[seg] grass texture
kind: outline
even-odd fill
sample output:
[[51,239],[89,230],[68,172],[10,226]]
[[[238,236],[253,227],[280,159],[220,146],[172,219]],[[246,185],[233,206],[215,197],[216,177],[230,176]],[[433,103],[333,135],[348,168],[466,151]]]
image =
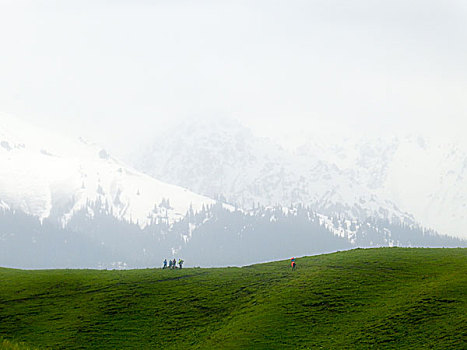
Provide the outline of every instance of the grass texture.
[[292,272],[288,260],[235,268],[192,268],[173,270],[150,269],[118,271],[86,270],[43,270],[29,271],[0,268],[0,349],[279,349],[466,349],[467,329],[467,249],[378,248],[355,250],[297,259],[297,269]]

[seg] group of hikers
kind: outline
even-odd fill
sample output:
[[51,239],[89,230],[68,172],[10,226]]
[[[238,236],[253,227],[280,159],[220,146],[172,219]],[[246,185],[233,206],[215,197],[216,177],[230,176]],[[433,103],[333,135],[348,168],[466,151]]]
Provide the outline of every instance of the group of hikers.
[[[169,262],[167,262],[167,259],[164,259],[163,264],[163,269],[169,268],[172,269],[176,269],[177,267],[177,263],[175,257],[173,260],[169,260]],[[295,270],[296,268],[295,256],[292,258],[291,259],[291,266],[292,270]],[[185,260],[179,259],[178,264],[180,269],[182,269],[182,266]]]
[[[167,262],[167,259],[164,259],[163,264],[163,269],[164,269],[168,268],[173,269],[177,268],[177,263],[175,257],[173,260],[169,260],[169,262]],[[178,264],[180,269],[182,269],[182,266],[185,260],[179,259]]]

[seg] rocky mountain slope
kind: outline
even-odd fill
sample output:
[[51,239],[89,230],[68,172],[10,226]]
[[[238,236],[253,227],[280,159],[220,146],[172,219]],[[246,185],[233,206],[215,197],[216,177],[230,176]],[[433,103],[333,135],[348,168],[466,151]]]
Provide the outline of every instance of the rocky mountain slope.
[[156,177],[185,187],[211,197],[225,196],[226,200],[245,208],[249,208],[258,203],[264,205],[288,205],[301,203],[312,206],[317,210],[327,214],[345,214],[353,218],[365,219],[372,216],[409,222],[413,221],[411,215],[400,210],[394,203],[378,194],[359,180],[352,171],[343,170],[338,165],[310,152],[290,152],[269,139],[257,137],[249,130],[236,122],[222,120],[211,123],[199,122],[182,125],[157,138],[152,148],[147,151],[136,166],[140,169]]
[[139,169],[156,177],[211,197],[222,196],[229,202],[245,208],[251,208],[255,202],[264,205],[285,205],[303,203],[327,215],[344,215],[349,218],[363,220],[373,217],[408,223],[416,222],[444,233],[463,237],[467,236],[467,217],[465,209],[467,204],[467,154],[460,146],[450,142],[441,142],[417,136],[394,137],[385,139],[368,136],[364,138],[350,137],[346,138],[332,137],[323,140],[318,130],[301,146],[292,150],[284,148],[270,139],[255,136],[249,129],[232,120],[216,120],[207,122],[199,121],[182,124],[156,137],[153,145],[133,164]]

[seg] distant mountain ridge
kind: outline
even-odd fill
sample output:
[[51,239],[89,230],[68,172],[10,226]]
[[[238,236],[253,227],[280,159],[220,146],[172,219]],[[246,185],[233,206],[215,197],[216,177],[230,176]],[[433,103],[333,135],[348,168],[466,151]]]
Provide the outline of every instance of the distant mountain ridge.
[[[0,206],[20,210],[40,218],[54,218],[65,225],[77,211],[90,207],[90,203],[98,202],[107,207],[110,213],[118,219],[134,222],[144,226],[154,221],[165,220],[172,222],[185,216],[189,209],[199,210],[203,205],[214,204],[213,200],[177,186],[164,183],[149,176],[132,169],[110,156],[106,150],[82,140],[72,141],[60,136],[22,122],[16,118],[0,115]],[[88,214],[93,215],[91,208]]]
[[192,123],[173,129],[162,137],[158,137],[154,145],[136,166],[140,169],[159,178],[181,185],[211,197],[224,195],[228,201],[249,209],[255,202],[264,205],[281,205],[300,204],[311,205],[317,210],[327,214],[346,213],[349,217],[363,219],[374,216],[413,223],[413,217],[397,208],[393,202],[382,198],[363,184],[350,172],[342,170],[335,164],[308,153],[291,153],[269,139],[256,137],[251,131],[234,121],[217,121],[212,124],[200,122]]
[[315,140],[311,137],[307,142],[293,151],[287,150],[270,139],[255,136],[252,131],[233,120],[215,120],[186,122],[157,137],[152,147],[133,162],[135,167],[158,178],[187,188],[210,197],[222,196],[230,203],[249,209],[255,202],[264,205],[279,205],[300,204],[311,205],[314,209],[327,215],[344,214],[349,218],[364,219],[374,217],[408,223],[419,223],[443,233],[465,237],[467,233],[467,153],[456,144],[440,143],[417,136],[382,139],[378,138],[332,138]]
[[[213,199],[161,181],[127,166],[100,147],[82,140],[72,141],[9,117],[0,116],[0,266],[36,268],[71,267],[118,268],[155,266],[166,257],[183,257],[189,264],[205,266],[241,265],[287,257],[321,253],[358,247],[401,246],[450,247],[466,246],[466,241],[439,234],[415,222],[412,216],[399,210],[391,201],[379,196],[377,189],[365,184],[361,175],[307,154],[293,154],[268,140],[259,138],[237,124],[224,124],[220,133],[202,125],[183,131],[188,137],[168,139],[150,152],[150,160],[157,155],[156,169],[172,169],[172,180],[185,181],[184,185],[210,192]],[[154,174],[163,178],[168,174]]]
[[[164,258],[183,258],[189,266],[238,266],[297,256],[316,254],[362,247],[400,246],[411,247],[467,247],[467,241],[441,235],[417,226],[391,223],[385,220],[372,219],[361,221],[323,215],[303,206],[285,208],[281,207],[258,207],[248,212],[226,208],[220,203],[204,207],[198,212],[191,211],[183,218],[171,224],[164,221],[154,222],[145,227],[116,218],[102,204],[97,202],[77,212],[65,227],[48,218],[41,221],[36,217],[17,211],[0,209],[0,266],[27,268],[141,268],[159,266]],[[88,216],[88,210],[93,210],[94,216]]]

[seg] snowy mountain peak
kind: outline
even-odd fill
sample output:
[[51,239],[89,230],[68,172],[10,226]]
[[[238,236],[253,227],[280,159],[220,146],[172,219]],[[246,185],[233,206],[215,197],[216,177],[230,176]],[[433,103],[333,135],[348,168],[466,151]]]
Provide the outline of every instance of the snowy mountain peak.
[[249,209],[255,202],[265,205],[285,205],[301,203],[307,204],[324,213],[342,213],[350,217],[363,218],[375,216],[399,220],[405,222],[413,222],[413,218],[408,214],[399,210],[395,204],[388,199],[380,197],[376,192],[359,182],[351,171],[345,171],[327,157],[328,149],[311,152],[304,145],[302,153],[289,151],[267,138],[257,137],[248,129],[236,122],[226,126],[220,123],[211,124],[204,122],[202,127],[197,127],[191,122],[157,137],[151,151],[145,154],[137,166],[143,171],[157,177],[211,197],[222,195],[230,202]]
[[[0,202],[8,206],[42,218],[53,216],[65,223],[72,217],[75,212],[84,208],[91,203],[101,202],[118,218],[138,223],[143,226],[155,220],[167,220],[171,222],[184,216],[189,209],[200,210],[203,204],[214,204],[213,200],[196,194],[177,186],[164,183],[127,167],[122,163],[111,156],[105,149],[82,140],[75,142],[32,126],[12,117],[0,115]],[[167,207],[163,205],[167,200],[171,205]]]
[[190,189],[208,196],[223,195],[231,202],[245,208],[250,208],[254,202],[266,205],[304,203],[325,214],[338,214],[363,220],[369,217],[377,217],[410,223],[416,222],[443,233],[461,237],[467,235],[467,217],[464,213],[467,203],[467,152],[460,144],[449,140],[440,140],[422,135],[395,135],[388,137],[341,135],[323,137],[318,130],[307,136],[301,146],[285,149],[270,139],[256,136],[248,129],[238,123],[232,122],[227,126],[217,122],[205,122],[199,127],[192,122],[173,129],[155,139],[152,150],[144,154],[135,164],[137,168],[164,180]]

